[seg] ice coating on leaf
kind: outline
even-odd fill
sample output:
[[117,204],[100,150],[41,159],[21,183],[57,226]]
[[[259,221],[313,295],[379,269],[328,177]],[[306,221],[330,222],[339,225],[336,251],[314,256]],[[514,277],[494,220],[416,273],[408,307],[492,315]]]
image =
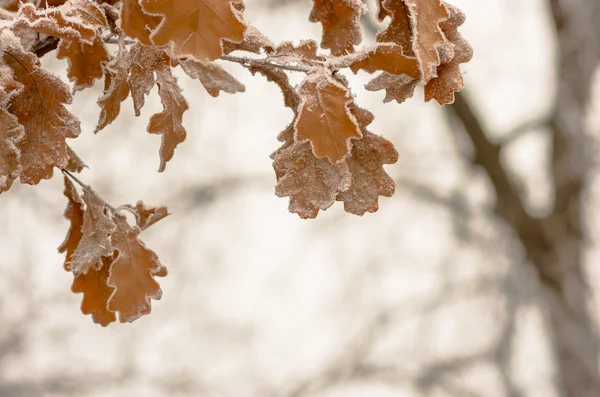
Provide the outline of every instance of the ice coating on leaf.
[[441,105],[453,103],[455,98],[454,93],[459,91],[464,87],[464,83],[462,75],[460,71],[460,64],[468,62],[473,58],[473,50],[469,43],[468,43],[457,30],[465,22],[465,16],[460,10],[448,3],[444,3],[450,15],[448,20],[440,24],[442,30],[448,39],[454,46],[454,57],[447,62],[442,63],[438,69],[438,76],[429,81],[425,87],[425,101],[436,99]]
[[332,54],[337,56],[348,54],[354,52],[354,46],[360,44],[362,40],[362,36],[359,21],[361,15],[367,11],[366,7],[361,0],[313,0],[314,4],[309,19],[312,22],[320,22],[323,27],[323,35],[321,43],[321,47],[330,49]]
[[101,264],[98,269],[91,267],[86,274],[81,274],[75,277],[71,289],[73,293],[83,293],[81,308],[83,314],[88,314],[92,316],[93,322],[105,327],[111,323],[116,321],[116,314],[108,309],[108,302],[115,289],[107,284],[109,276],[110,267],[114,258],[103,257]]
[[170,59],[166,52],[161,49],[137,44],[131,48],[126,62],[130,67],[129,85],[134,105],[135,116],[139,116],[142,108],[145,102],[145,96],[148,95],[156,83],[154,75],[156,71],[165,71],[170,69]]
[[82,230],[83,235],[74,253],[70,262],[70,268],[74,275],[85,274],[90,268],[94,267],[99,268],[103,256],[112,256],[114,249],[111,243],[111,235],[115,229],[115,224],[105,202],[90,188],[84,189],[83,200],[86,205]]
[[[39,67],[39,61],[35,55],[28,53],[19,45],[8,42],[2,42],[4,47],[3,60],[12,70],[15,80],[23,87],[13,97],[10,104],[9,112],[16,116],[25,130],[24,138],[19,141],[17,146],[21,153],[21,170],[20,179],[22,183],[37,184],[43,179],[48,179],[52,177],[54,168],[64,168],[68,163],[69,157],[66,139],[78,137],[80,130],[80,121],[63,106],[71,103],[72,99],[68,86],[56,76]],[[1,34],[0,40],[7,36]]]
[[157,222],[163,219],[169,215],[167,207],[162,206],[158,207],[149,207],[145,205],[142,201],[138,201],[135,206],[129,205],[122,207],[133,213],[136,219],[136,223],[139,228],[143,231]]
[[172,159],[174,151],[178,144],[184,141],[186,137],[186,131],[183,125],[183,113],[188,110],[189,106],[182,94],[176,79],[172,74],[170,70],[157,73],[157,81],[159,89],[159,93],[163,106],[163,111],[151,117],[147,130],[150,134],[158,134],[162,135],[162,142],[160,152],[161,163],[159,168],[159,172],[163,172],[168,161]]
[[67,74],[69,78],[74,84],[74,90],[81,90],[93,86],[96,79],[102,78],[104,73],[103,66],[109,59],[109,55],[106,47],[101,37],[97,36],[92,44],[65,39],[61,40],[57,48],[57,57],[60,59],[68,59],[68,69]]
[[159,46],[170,44],[175,57],[191,57],[201,62],[212,61],[220,58],[223,54],[223,41],[242,42],[246,26],[241,17],[241,12],[235,8],[235,4],[243,4],[242,0],[190,0],[186,1],[174,0],[141,0],[141,4],[145,12],[162,17],[160,24],[153,31],[150,38],[154,45]]
[[301,85],[298,91],[302,99],[297,119],[294,126],[296,142],[309,141],[317,158],[327,158],[334,164],[347,156],[351,148],[351,139],[361,138],[362,134],[353,115],[349,111],[348,107],[353,101],[352,97],[347,88],[333,79],[325,76],[313,75],[306,78]]
[[67,271],[71,271],[71,267],[70,265],[72,257],[83,236],[83,228],[85,207],[83,202],[77,191],[75,186],[66,175],[64,178],[64,186],[65,184],[64,194],[68,201],[67,206],[64,213],[64,217],[70,222],[70,226],[64,241],[58,248],[58,253],[65,253],[64,269]]
[[107,285],[114,288],[113,292],[108,301],[108,311],[118,312],[120,322],[132,322],[143,315],[150,313],[151,309],[150,299],[159,300],[163,294],[154,277],[166,275],[166,269],[160,263],[157,255],[146,247],[138,238],[139,229],[131,227],[123,216],[115,216],[116,229],[112,237],[112,243],[118,253],[111,265]]
[[335,199],[338,193],[347,189],[350,185],[351,176],[348,167],[344,161],[334,165],[325,159],[320,159],[315,156],[308,143],[295,143],[276,152],[273,165],[278,177],[278,182],[275,188],[275,193],[280,197],[290,197],[289,211],[298,214],[302,219],[315,218],[320,210],[325,210],[335,203]]
[[245,86],[220,66],[214,63],[203,64],[190,59],[187,60],[181,63],[181,67],[189,77],[199,80],[210,95],[214,97],[217,97],[221,91],[231,94],[242,92],[246,90]]
[[144,12],[138,0],[122,0],[120,18],[120,27],[126,35],[139,40],[142,44],[149,46],[152,45],[150,38],[153,29],[157,27],[161,21],[160,17],[150,15]]

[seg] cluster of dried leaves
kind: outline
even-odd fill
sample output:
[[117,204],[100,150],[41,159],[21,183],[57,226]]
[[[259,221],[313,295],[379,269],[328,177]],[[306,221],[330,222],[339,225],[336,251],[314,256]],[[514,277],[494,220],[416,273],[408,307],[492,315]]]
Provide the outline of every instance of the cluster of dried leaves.
[[[341,71],[378,73],[366,87],[369,91],[385,90],[385,101],[402,102],[412,96],[417,86],[424,86],[425,100],[436,99],[441,105],[453,102],[455,93],[464,86],[459,66],[472,58],[472,49],[457,31],[465,17],[457,8],[441,0],[379,0],[378,19],[390,21],[371,46],[356,48],[362,41],[359,19],[367,11],[361,0],[314,0],[309,20],[323,25],[321,47],[330,51],[320,55],[317,41],[275,44],[243,20],[244,0],[0,0],[0,193],[8,190],[16,180],[31,185],[52,177],[55,169],[65,172],[65,194],[69,201],[66,214],[72,226],[60,252],[66,252],[65,268],[74,274],[73,291],[84,293],[82,312],[91,314],[95,322],[105,325],[116,320],[131,321],[150,311],[149,299],[160,299],[161,291],[154,277],[167,274],[155,255],[138,240],[138,233],[167,214],[166,208],[147,208],[142,204],[113,208],[72,174],[86,167],[66,142],[80,135],[80,121],[64,107],[72,101],[72,93],[93,86],[96,80],[104,78],[104,93],[99,99],[100,114],[96,133],[117,119],[122,103],[131,95],[136,116],[140,115],[146,97],[156,84],[164,110],[150,117],[147,132],[161,135],[160,172],[164,171],[177,146],[187,138],[182,117],[189,108],[172,70],[178,66],[192,78],[199,80],[212,97],[224,92],[232,94],[245,91],[245,87],[215,61],[235,62],[279,85],[283,93],[285,105],[292,109],[295,118],[279,136],[282,146],[271,155],[277,179],[275,194],[290,198],[290,211],[309,219],[341,200],[346,211],[359,215],[377,210],[379,196],[392,196],[396,186],[382,166],[397,162],[398,154],[389,141],[367,130],[374,117],[369,111],[358,106]],[[58,58],[67,59],[70,85],[40,66],[39,57],[55,49]],[[287,72],[305,73],[306,77],[297,88],[289,83]],[[134,212],[138,225],[130,226],[121,212]],[[72,182],[80,184],[84,192],[81,198]],[[236,57],[233,52],[247,53]]]

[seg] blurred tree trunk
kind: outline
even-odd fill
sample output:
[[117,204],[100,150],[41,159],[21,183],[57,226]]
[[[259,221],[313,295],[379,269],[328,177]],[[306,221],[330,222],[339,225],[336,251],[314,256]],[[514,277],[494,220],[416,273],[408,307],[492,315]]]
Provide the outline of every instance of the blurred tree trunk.
[[584,128],[585,113],[588,107],[593,76],[600,59],[600,0],[548,0],[556,28],[557,56],[557,85],[556,102],[553,114],[547,125],[552,137],[551,177],[554,183],[554,207],[552,213],[543,219],[535,218],[527,213],[517,187],[500,160],[501,145],[491,142],[467,100],[461,94],[451,109],[462,122],[476,151],[472,161],[487,172],[495,188],[497,199],[496,212],[512,229],[524,247],[529,262],[536,268],[547,299],[550,336],[554,343],[556,356],[557,381],[564,397],[600,397],[600,372],[598,364],[598,333],[589,309],[590,299],[583,259],[586,238],[585,211],[582,205],[592,165],[590,160],[590,139]]

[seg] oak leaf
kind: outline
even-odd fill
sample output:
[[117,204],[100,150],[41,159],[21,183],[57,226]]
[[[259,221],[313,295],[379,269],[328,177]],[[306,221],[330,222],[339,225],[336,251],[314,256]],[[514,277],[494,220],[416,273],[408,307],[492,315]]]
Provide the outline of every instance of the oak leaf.
[[118,252],[116,257],[111,264],[107,285],[114,288],[113,292],[108,301],[108,311],[118,312],[120,322],[132,322],[141,316],[150,312],[151,308],[150,299],[160,300],[162,292],[154,277],[166,276],[166,269],[160,263],[156,254],[150,250],[138,239],[139,229],[130,226],[123,216],[118,215],[114,218],[116,229],[112,236],[112,244]]
[[354,117],[350,113],[348,107],[353,101],[350,93],[346,87],[331,78],[316,75],[308,77],[301,85],[298,91],[302,99],[298,116],[294,126],[295,132],[295,138],[296,142],[309,141],[317,158],[327,158],[334,164],[347,156],[351,148],[350,140],[363,137]]
[[323,34],[321,45],[324,48],[329,48],[332,54],[337,56],[348,54],[354,52],[354,46],[360,44],[362,37],[359,23],[359,19],[362,14],[366,12],[366,6],[359,0],[313,0],[314,4],[309,19],[312,22],[320,22],[323,27]]
[[73,151],[71,147],[68,147],[68,150],[69,160],[67,165],[64,169],[71,172],[76,173],[80,173],[83,169],[87,167],[87,166],[77,154]]
[[64,217],[71,223],[65,239],[58,249],[58,253],[65,253],[64,269],[71,272],[71,266],[70,266],[72,257],[83,236],[83,225],[84,221],[85,205],[75,187],[68,177],[64,176],[64,183],[65,186],[64,193],[68,200],[67,206],[64,213]]
[[163,219],[169,215],[167,208],[163,206],[157,207],[149,207],[145,205],[142,201],[138,201],[135,206],[129,205],[123,206],[122,208],[126,209],[135,215],[137,227],[143,231],[157,222]]
[[242,0],[190,0],[186,1],[174,0],[141,0],[142,8],[149,14],[162,17],[162,21],[150,36],[152,43],[157,46],[171,45],[173,53],[177,58],[190,57],[202,62],[211,61],[220,58],[223,54],[223,41],[241,42],[244,38],[245,24],[241,18],[241,13],[234,8],[235,4],[243,4]]
[[379,0],[379,12],[378,16],[381,21],[387,16],[391,16],[391,22],[385,30],[377,34],[377,41],[383,43],[395,43],[401,46],[405,55],[413,57],[415,56],[413,49],[413,32],[411,16],[408,8],[404,1],[398,0]]
[[366,57],[353,63],[350,67],[355,74],[359,70],[364,70],[370,73],[378,71],[383,71],[390,74],[397,75],[405,74],[414,78],[419,78],[420,74],[419,64],[417,59],[404,55],[401,46],[396,44],[380,44],[374,49],[367,52]]
[[157,72],[157,81],[159,89],[159,93],[163,106],[163,111],[152,116],[147,129],[149,133],[162,135],[162,142],[160,152],[161,163],[159,168],[159,172],[163,172],[168,161],[172,159],[174,151],[178,144],[184,141],[186,137],[186,131],[183,125],[183,113],[188,110],[189,106],[182,94],[176,79],[169,70]]
[[105,68],[105,73],[104,94],[97,100],[101,110],[98,123],[94,133],[97,133],[115,120],[120,113],[121,103],[127,99],[130,92],[130,88],[128,80],[128,65],[119,58],[114,58]]
[[450,61],[442,63],[438,68],[437,72],[438,76],[430,80],[425,87],[425,100],[428,101],[435,98],[441,105],[453,103],[455,98],[454,93],[459,91],[464,87],[464,83],[462,75],[460,71],[459,65],[470,61],[473,55],[473,49],[458,31],[458,27],[464,23],[465,19],[465,15],[457,8],[448,3],[444,3],[450,15],[448,20],[440,24],[442,30],[448,39],[454,46],[454,56]]
[[[80,130],[80,121],[63,106],[71,103],[72,97],[69,91],[69,87],[56,76],[39,67],[39,61],[36,56],[23,50],[21,46],[16,46],[11,40],[9,45],[4,49],[3,60],[13,71],[15,80],[22,85],[22,89],[15,94],[10,103],[9,112],[16,116],[20,124],[24,127],[25,133],[24,137],[19,141],[17,146],[21,153],[21,165],[22,169],[20,177],[22,183],[35,184],[52,176],[54,167],[62,169],[68,164],[69,157],[66,139],[78,137]],[[6,31],[0,34],[0,40],[4,39]]]
[[275,47],[271,40],[253,26],[248,26],[245,31],[243,41],[238,43],[229,41],[223,41],[223,54],[229,54],[235,51],[243,51],[260,54],[262,49],[269,54],[274,52]]
[[384,72],[369,82],[365,87],[369,91],[373,91],[386,90],[386,95],[383,102],[386,103],[395,100],[399,103],[403,102],[414,95],[414,92],[420,81],[418,78],[413,78],[407,75],[394,75]]
[[204,64],[191,59],[189,59],[180,63],[182,68],[189,77],[199,80],[210,95],[214,97],[217,97],[221,91],[231,94],[242,92],[246,90],[245,86],[220,66],[214,63]]
[[145,96],[148,95],[156,83],[155,72],[169,70],[171,60],[167,53],[161,49],[154,47],[150,47],[138,44],[133,46],[130,50],[125,64],[129,65],[130,74],[128,79],[136,117],[140,115],[145,102]]

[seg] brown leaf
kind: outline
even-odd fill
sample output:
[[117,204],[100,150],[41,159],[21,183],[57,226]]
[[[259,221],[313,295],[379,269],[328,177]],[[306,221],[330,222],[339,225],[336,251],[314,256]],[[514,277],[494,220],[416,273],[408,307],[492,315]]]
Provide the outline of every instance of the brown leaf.
[[14,23],[14,27],[28,27],[40,33],[63,39],[78,41],[83,41],[91,45],[96,37],[96,28],[102,26],[107,26],[107,21],[104,14],[98,5],[91,1],[83,0],[71,0],[66,4],[46,10],[37,10],[35,6],[31,4],[23,4],[20,8]]
[[386,95],[384,101],[386,103],[395,100],[400,103],[413,96],[415,88],[416,88],[420,80],[411,77],[407,75],[393,75],[384,72],[369,82],[365,87],[369,91],[377,91],[385,89],[386,91]]
[[323,35],[321,45],[324,48],[329,48],[332,54],[337,56],[348,54],[354,52],[354,45],[358,45],[362,40],[361,30],[359,23],[359,19],[362,14],[366,12],[366,8],[360,0],[313,0],[314,4],[309,19],[312,22],[320,22],[323,27]]
[[464,83],[462,75],[460,71],[459,65],[470,61],[473,56],[473,49],[458,31],[458,27],[464,23],[465,19],[465,15],[457,8],[448,3],[444,3],[450,15],[448,20],[440,24],[442,30],[448,39],[454,46],[454,56],[450,61],[443,63],[439,66],[437,71],[438,77],[431,79],[425,87],[425,101],[436,99],[441,105],[453,103],[455,98],[454,93],[459,91],[464,87]]
[[24,134],[24,129],[19,123],[17,117],[8,112],[8,110],[0,107],[0,193],[8,190],[11,186],[13,181],[18,178],[21,170],[20,161],[20,152],[17,146],[19,141],[23,140]]
[[[24,127],[25,135],[23,139],[19,141],[17,146],[21,153],[21,162],[22,170],[20,177],[22,183],[37,184],[43,179],[49,179],[53,174],[53,167],[63,169],[68,163],[69,157],[66,138],[76,138],[80,132],[80,121],[66,109],[64,105],[71,103],[72,99],[68,86],[62,82],[59,78],[39,67],[39,62],[36,56],[26,52],[20,47],[11,42],[4,51],[3,60],[12,69],[16,81],[24,87],[12,98],[9,111],[18,118],[19,123]],[[5,35],[0,35],[0,39],[4,39]]]
[[64,269],[67,271],[71,271],[70,263],[73,255],[82,238],[83,234],[84,213],[85,211],[84,204],[77,191],[76,188],[69,178],[65,176],[64,181],[65,186],[64,193],[68,200],[67,206],[64,213],[64,217],[70,221],[70,228],[63,243],[59,246],[58,251],[60,253],[66,253],[64,265]]
[[391,22],[385,30],[377,35],[377,41],[383,43],[395,43],[401,46],[405,55],[413,57],[415,56],[413,49],[413,33],[410,13],[404,1],[394,0],[379,0],[379,19],[382,20],[387,16],[391,16]]
[[152,45],[150,38],[151,33],[159,24],[162,18],[150,15],[144,12],[138,0],[122,0],[120,19],[120,27],[127,36],[138,39],[144,45],[148,46]]
[[258,72],[267,78],[267,80],[273,82],[279,86],[283,94],[285,106],[291,108],[294,113],[297,113],[300,107],[301,99],[299,95],[294,88],[289,82],[289,79],[287,75],[284,71],[270,67],[256,64],[249,67],[250,72],[254,75]]
[[103,77],[103,64],[109,60],[108,52],[101,37],[97,36],[91,45],[81,41],[67,40],[65,39],[61,40],[57,48],[57,56],[60,60],[65,58],[69,60],[69,64],[67,74],[69,78],[74,84],[74,89],[79,90],[93,86],[94,80]]
[[354,143],[351,156],[346,160],[352,177],[351,187],[338,195],[337,199],[344,202],[344,207],[347,212],[362,216],[365,212],[376,212],[379,207],[378,200],[379,196],[391,197],[395,190],[395,183],[383,169],[383,164],[392,164],[398,161],[398,154],[390,141],[364,130],[363,133],[364,137]]
[[115,249],[111,243],[111,235],[115,229],[115,224],[105,202],[90,188],[84,189],[83,200],[86,205],[82,230],[83,234],[77,248],[73,254],[70,263],[70,268],[75,276],[87,273],[90,268],[100,266],[102,257],[107,256],[112,256]]
[[170,58],[166,52],[161,49],[154,47],[150,47],[138,44],[131,47],[126,63],[130,66],[129,84],[134,105],[135,116],[139,116],[144,105],[145,101],[145,95],[148,95],[156,82],[154,75],[155,71],[161,71],[170,69]]
[[130,87],[127,77],[128,65],[120,60],[123,58],[116,58],[105,67],[105,84],[103,96],[98,99],[98,104],[101,108],[101,112],[97,126],[95,130],[96,133],[103,129],[115,120],[120,113],[121,103],[126,100],[130,92]]
[[147,207],[142,201],[138,201],[135,207],[131,205],[127,205],[122,208],[125,208],[134,214],[136,218],[136,224],[142,231],[146,229],[169,215],[167,208],[163,206],[157,207]]
[[163,17],[162,23],[152,32],[151,40],[154,45],[159,46],[171,44],[175,58],[191,57],[201,62],[214,61],[223,55],[223,40],[228,40],[234,42],[241,42],[244,38],[244,33],[246,26],[241,18],[241,13],[234,8],[234,4],[243,4],[242,0],[190,0],[186,1],[174,0],[141,0],[142,7],[148,13]]
[[151,309],[150,299],[160,300],[162,292],[154,277],[166,275],[166,269],[160,263],[156,254],[150,250],[138,239],[139,229],[131,227],[123,216],[116,216],[114,219],[117,227],[112,236],[112,244],[118,252],[117,256],[112,263],[107,284],[115,289],[108,302],[108,311],[118,312],[120,322],[132,322],[141,316],[150,313]]
[[354,117],[349,113],[348,107],[352,102],[352,98],[348,89],[333,79],[316,77],[308,77],[300,86],[299,91],[302,101],[298,117],[295,124],[295,141],[300,142],[308,140],[317,158],[327,158],[334,164],[347,156],[351,148],[350,140],[363,137]]
[[348,167],[345,162],[332,164],[325,159],[320,159],[315,156],[308,143],[294,143],[276,152],[273,165],[278,177],[278,182],[275,188],[275,193],[280,197],[290,197],[289,211],[298,214],[302,219],[315,218],[320,210],[326,210],[333,204],[338,193],[347,189],[350,185],[351,176]]
[[186,136],[186,131],[182,124],[183,120],[183,114],[189,107],[186,100],[181,93],[181,89],[178,84],[176,79],[169,70],[156,73],[159,91],[163,106],[163,111],[151,117],[147,130],[151,134],[161,134],[163,137],[160,152],[161,163],[159,168],[159,172],[163,172],[168,161],[172,159],[176,146],[185,140]]
[[220,90],[230,94],[234,94],[240,92],[245,92],[245,86],[220,66],[214,63],[205,64],[189,59],[180,63],[182,68],[190,78],[201,80],[200,81],[209,94],[214,97],[218,97]]
[[403,54],[401,46],[396,44],[380,44],[374,49],[368,52],[366,57],[359,61],[353,63],[350,67],[355,74],[361,69],[371,73],[378,71],[383,71],[390,74],[397,75],[405,74],[414,78],[418,78],[421,75],[417,59],[409,57]]
[[107,284],[110,272],[110,268],[113,258],[102,257],[101,266],[97,269],[91,266],[86,274],[80,274],[74,278],[71,290],[75,293],[83,293],[83,297],[81,305],[81,310],[83,314],[91,314],[93,322],[105,327],[111,323],[116,321],[116,314],[108,309],[108,302],[115,289]]

